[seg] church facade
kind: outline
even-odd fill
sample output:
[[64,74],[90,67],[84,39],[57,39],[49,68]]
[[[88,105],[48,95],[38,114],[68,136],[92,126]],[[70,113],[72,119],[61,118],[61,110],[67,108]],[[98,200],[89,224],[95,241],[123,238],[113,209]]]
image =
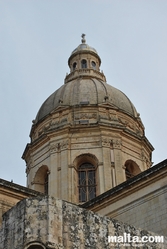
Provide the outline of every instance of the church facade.
[[[62,86],[46,99],[39,110],[31,128],[30,137],[30,143],[27,144],[22,157],[26,161],[27,188],[20,190],[22,194],[19,198],[12,199],[8,208],[4,201],[5,191],[11,191],[10,197],[16,191],[16,184],[9,184],[5,181],[0,185],[1,197],[0,203],[3,216],[2,228],[0,232],[2,249],[9,249],[76,248],[125,248],[125,245],[110,244],[107,239],[109,235],[122,235],[126,232],[141,237],[147,234],[153,236],[152,232],[145,232],[149,230],[162,235],[167,236],[165,225],[163,229],[156,230],[149,227],[155,227],[156,221],[151,216],[146,226],[142,225],[140,229],[134,226],[140,227],[140,220],[146,220],[144,216],[140,219],[140,212],[141,202],[146,204],[143,208],[146,218],[149,213],[150,199],[153,199],[152,205],[163,200],[162,210],[157,214],[167,218],[167,214],[165,210],[166,200],[166,182],[167,162],[165,161],[159,166],[152,167],[152,155],[153,147],[145,135],[144,127],[139,114],[133,104],[125,94],[107,83],[105,75],[100,69],[101,59],[96,50],[88,45],[83,33],[81,43],[71,54],[68,60],[70,72],[66,77]],[[146,243],[147,248],[152,245],[156,248],[165,248],[165,244],[156,243],[152,244]],[[136,248],[137,245],[130,244],[128,248]],[[161,198],[156,200],[157,192]],[[119,223],[111,218],[120,219]],[[136,213],[136,219],[131,219]],[[152,211],[152,216],[157,212]],[[23,200],[16,205],[21,198]],[[12,205],[12,209],[6,212]]]

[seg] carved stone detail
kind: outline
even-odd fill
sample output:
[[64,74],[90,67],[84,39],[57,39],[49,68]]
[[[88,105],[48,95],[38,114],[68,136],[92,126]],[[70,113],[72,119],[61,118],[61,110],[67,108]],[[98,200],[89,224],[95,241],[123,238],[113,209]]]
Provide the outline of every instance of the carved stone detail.
[[61,144],[60,143],[61,149],[62,150],[69,148],[68,147],[68,140],[63,140]]
[[41,125],[36,129],[35,133],[32,133],[32,138],[33,142],[35,140],[46,132],[53,129],[58,127],[61,126],[62,126],[68,123],[71,123],[71,113],[70,115],[69,110],[64,110],[66,111],[61,111],[58,113],[52,113],[52,115],[50,119],[47,123]]
[[68,122],[68,115],[63,115],[65,116],[59,115],[59,117],[55,118],[51,121],[51,125],[50,128],[53,129],[53,128],[58,126],[59,125],[64,124]]
[[125,119],[121,117],[118,118],[119,123],[120,123],[126,127],[127,129],[132,131],[138,135],[142,136],[143,135],[143,131],[141,127],[135,122],[128,120]]
[[50,145],[49,149],[51,154],[59,151],[60,149],[60,143],[58,143]]
[[52,155],[52,153],[61,152],[59,151],[64,150],[68,148],[68,140],[63,140],[62,142],[56,143],[50,145],[49,150]]
[[102,146],[106,147],[110,147],[112,143],[112,139],[106,138],[102,138]]
[[113,148],[116,149],[121,149],[122,145],[122,143],[121,139],[114,139],[113,142]]
[[97,113],[79,113],[75,114],[75,118],[74,116],[75,120],[82,120],[87,119],[85,120],[92,119],[97,119]]
[[100,114],[99,115],[100,119],[102,119],[112,121],[117,121],[118,122],[117,112],[114,110],[112,110],[108,108],[99,108]]

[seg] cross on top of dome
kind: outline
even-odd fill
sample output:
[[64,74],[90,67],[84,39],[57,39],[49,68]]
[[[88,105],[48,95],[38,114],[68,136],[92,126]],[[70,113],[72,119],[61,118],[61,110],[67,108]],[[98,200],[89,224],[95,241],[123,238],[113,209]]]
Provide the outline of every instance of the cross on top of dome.
[[82,39],[81,42],[83,43],[87,43],[86,42],[85,36],[87,35],[83,34],[81,35]]

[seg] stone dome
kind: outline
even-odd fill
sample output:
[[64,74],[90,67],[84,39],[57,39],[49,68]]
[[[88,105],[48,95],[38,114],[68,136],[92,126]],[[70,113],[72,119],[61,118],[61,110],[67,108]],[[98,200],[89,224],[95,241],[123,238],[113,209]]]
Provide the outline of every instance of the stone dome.
[[36,118],[36,122],[40,121],[48,115],[53,111],[59,106],[67,106],[71,107],[79,105],[86,105],[95,106],[107,102],[111,105],[113,109],[117,109],[133,117],[137,117],[137,113],[135,107],[124,93],[103,81],[93,78],[88,78],[84,79],[80,78],[81,79],[75,79],[66,84],[63,85],[51,95],[50,95],[42,105],[38,113]]
[[65,80],[65,84],[63,85],[50,96],[46,100],[42,105],[36,117],[35,124],[42,120],[48,115],[52,112],[58,107],[70,107],[82,105],[92,106],[96,106],[100,104],[109,103],[112,109],[116,109],[129,115],[134,118],[137,117],[137,113],[135,107],[124,93],[110,85],[106,83],[106,79],[104,75],[100,70],[101,60],[96,50],[87,44],[86,45],[85,34],[82,34],[81,44],[73,51],[68,60],[68,62],[70,69],[70,73],[66,76]]
[[90,51],[94,52],[94,53],[98,54],[96,50],[92,47],[90,47],[87,43],[86,45],[85,34],[82,34],[82,41],[81,39],[82,42],[76,49],[75,48],[71,54],[72,55],[79,52]]
[[80,44],[76,49],[75,48],[71,54],[72,55],[79,52],[87,51],[91,51],[97,54],[97,51],[92,47],[91,47],[87,44]]

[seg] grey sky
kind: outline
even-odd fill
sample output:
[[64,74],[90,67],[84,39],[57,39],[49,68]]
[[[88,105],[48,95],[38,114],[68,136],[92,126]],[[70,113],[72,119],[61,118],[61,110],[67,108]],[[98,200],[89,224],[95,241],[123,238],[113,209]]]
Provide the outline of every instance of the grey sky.
[[22,185],[26,185],[25,163],[21,158],[24,149],[29,140],[29,134],[32,122],[36,115],[41,105],[47,97],[64,83],[65,73],[69,72],[67,61],[72,51],[81,43],[81,33],[85,33],[88,44],[96,49],[102,60],[101,68],[106,76],[107,82],[125,93],[131,100],[141,115],[147,137],[154,147],[153,158],[154,164],[166,159],[166,142],[167,136],[166,131],[167,115],[166,117],[167,65],[167,0],[161,0],[79,0],[34,0],[0,0],[0,111],[1,115],[0,130],[0,177]]

